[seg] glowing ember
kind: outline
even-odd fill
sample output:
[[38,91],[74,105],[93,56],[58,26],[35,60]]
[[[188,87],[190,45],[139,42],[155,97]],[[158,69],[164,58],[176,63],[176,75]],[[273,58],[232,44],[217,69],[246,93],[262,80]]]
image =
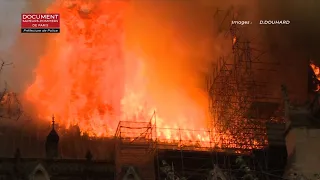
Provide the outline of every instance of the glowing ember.
[[[194,140],[199,144],[210,141],[209,134],[206,130],[207,124],[207,106],[200,102],[206,101],[206,97],[199,92],[182,87],[170,86],[158,83],[156,88],[152,85],[158,92],[150,92],[150,75],[145,71],[148,59],[143,59],[138,53],[124,47],[126,30],[123,23],[124,19],[123,14],[128,6],[127,2],[102,0],[98,1],[74,0],[57,1],[47,11],[61,14],[61,34],[51,35],[46,46],[47,52],[40,58],[40,62],[36,70],[36,78],[26,91],[26,99],[34,105],[40,119],[50,120],[51,115],[55,114],[59,125],[68,128],[73,125],[78,125],[81,131],[93,136],[102,137],[114,135],[119,121],[149,121],[154,111],[158,112],[157,117],[153,122],[159,128],[156,136],[164,141],[184,139],[189,141]],[[199,132],[183,131],[172,130],[179,129],[203,129]],[[153,72],[157,73],[156,67]]]
[[235,38],[234,36],[232,41],[234,42],[232,42],[234,46],[236,44],[237,40],[236,36]]

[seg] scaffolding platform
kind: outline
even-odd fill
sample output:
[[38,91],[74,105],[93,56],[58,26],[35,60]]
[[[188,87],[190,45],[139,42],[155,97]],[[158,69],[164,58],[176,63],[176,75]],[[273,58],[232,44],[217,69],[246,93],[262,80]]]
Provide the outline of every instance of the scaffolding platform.
[[[165,174],[160,169],[164,160],[175,167],[176,175],[183,177],[188,177],[189,180],[203,178],[216,164],[226,172],[233,176],[238,176],[232,172],[239,167],[236,166],[236,158],[240,156],[246,157],[259,156],[258,159],[252,161],[251,167],[256,168],[258,163],[264,162],[265,167],[259,167],[265,170],[272,168],[275,169],[283,168],[286,159],[284,159],[286,151],[284,140],[282,135],[284,131],[284,126],[280,123],[268,123],[266,130],[269,143],[258,146],[253,146],[255,141],[241,141],[242,145],[238,140],[222,139],[218,139],[207,142],[200,142],[190,139],[179,139],[173,140],[157,137],[157,131],[161,131],[163,128],[158,128],[150,122],[119,122],[118,128],[115,135],[116,143],[116,166],[118,174],[123,167],[134,166],[143,179],[164,179]],[[268,160],[273,157],[278,158],[277,162],[281,160],[281,163],[275,164],[270,164],[274,160]],[[176,129],[176,133],[184,133],[189,130]],[[194,130],[188,134],[196,134],[199,132]],[[248,135],[249,138],[254,135]],[[175,132],[171,128],[170,131]],[[269,159],[266,159],[267,155]]]
[[115,148],[115,160],[117,175],[117,179],[121,178],[120,173],[121,175],[122,169],[130,166],[134,166],[142,179],[149,180],[155,180],[154,155],[154,143],[152,140],[152,128],[150,122],[138,122],[120,121],[115,135],[115,141],[116,139]]
[[260,35],[258,34],[253,37],[252,33],[248,33],[245,26],[234,24],[230,24],[231,21],[236,21],[239,16],[237,8],[232,8],[225,12],[225,14],[218,10],[215,16],[218,24],[225,27],[219,27],[220,30],[224,29],[226,41],[230,41],[230,48],[228,53],[221,54],[218,60],[213,64],[211,72],[207,75],[207,91],[209,95],[209,107],[211,115],[211,128],[213,128],[219,133],[229,132],[234,145],[241,148],[246,148],[246,144],[250,144],[254,140],[255,149],[259,149],[268,146],[268,139],[266,124],[274,120],[274,116],[278,116],[278,123],[283,123],[279,117],[285,115],[281,113],[282,103],[275,90],[276,86],[280,88],[280,84],[272,84],[269,77],[276,77],[279,61],[278,61],[267,56],[267,51],[264,46],[256,42]]
[[[218,27],[221,33],[224,29],[228,29],[224,37],[229,38],[231,47],[229,56],[221,56],[213,68],[212,73],[207,76],[207,88],[209,96],[209,108],[211,116],[211,121],[207,131],[203,130],[200,131],[207,133],[209,138],[199,141],[196,137],[197,132],[193,130],[173,129],[167,130],[179,138],[166,138],[157,132],[166,132],[163,128],[159,127],[151,120],[148,122],[120,122],[115,136],[118,142],[117,147],[119,151],[118,158],[119,164],[127,164],[134,161],[129,159],[133,157],[150,157],[155,154],[158,171],[156,179],[163,179],[159,167],[162,161],[166,159],[170,159],[170,154],[180,161],[179,162],[173,159],[168,162],[174,164],[180,176],[189,179],[207,179],[196,175],[197,173],[202,174],[217,164],[232,175],[231,171],[235,169],[234,165],[235,157],[241,156],[254,157],[251,166],[255,172],[257,167],[259,171],[267,172],[271,169],[275,170],[284,169],[286,151],[283,136],[284,128],[282,119],[280,99],[273,98],[268,90],[269,84],[266,72],[273,72],[279,62],[271,62],[261,57],[267,53],[252,45],[253,43],[248,40],[246,36],[251,33],[244,33],[240,27],[234,24],[230,24],[231,20],[237,20],[231,8],[219,24],[229,26],[225,28]],[[273,179],[278,180],[280,177],[271,177],[265,174],[260,174],[258,179]],[[186,132],[191,135],[189,139],[181,136]],[[274,116],[277,116],[278,121],[274,123]],[[199,164],[194,162],[197,158],[203,160],[199,160]],[[131,156],[123,154],[132,152]],[[272,161],[277,162],[277,164],[271,164]],[[142,170],[146,165],[144,164],[141,168]],[[206,164],[202,167],[200,163]],[[262,81],[263,77],[266,81]]]

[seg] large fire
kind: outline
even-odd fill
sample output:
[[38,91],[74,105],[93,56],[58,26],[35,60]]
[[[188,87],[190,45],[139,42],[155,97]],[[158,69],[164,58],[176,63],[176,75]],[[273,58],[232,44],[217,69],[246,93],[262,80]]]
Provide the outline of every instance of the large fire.
[[[80,0],[59,0],[48,8],[48,12],[61,13],[61,34],[50,35],[46,48],[46,52],[39,60],[39,64],[36,70],[36,79],[28,88],[25,94],[27,100],[34,105],[40,119],[50,120],[52,114],[56,115],[59,125],[67,128],[73,125],[78,125],[81,131],[95,137],[106,137],[113,136],[120,121],[148,121],[155,111],[157,115],[156,125],[157,129],[157,137],[169,140],[177,140],[181,138],[206,143],[210,141],[209,134],[207,130],[207,111],[206,98],[197,87],[187,86],[183,87],[175,85],[173,80],[168,83],[162,81],[154,82],[160,72],[154,67],[148,67],[148,58],[144,57],[142,53],[125,46],[127,32],[124,23],[124,15],[128,7],[128,2],[101,0],[96,1]],[[168,128],[177,129],[203,130],[192,134],[191,131],[177,132]],[[179,78],[172,78],[179,82]],[[139,47],[143,51],[144,47]]]

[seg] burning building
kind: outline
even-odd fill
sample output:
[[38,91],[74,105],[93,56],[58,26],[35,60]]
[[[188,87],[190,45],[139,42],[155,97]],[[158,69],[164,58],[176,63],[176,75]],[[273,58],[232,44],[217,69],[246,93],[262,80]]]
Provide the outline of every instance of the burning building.
[[[187,103],[186,111],[176,110],[177,115],[169,116],[171,111],[157,111],[141,104],[146,97],[141,95],[143,84],[138,73],[129,71],[129,74],[125,74],[124,62],[129,60],[124,55],[122,47],[122,25],[120,16],[109,17],[110,12],[117,14],[124,6],[120,2],[108,5],[113,8],[98,17],[106,20],[108,24],[94,23],[91,19],[100,9],[95,9],[89,4],[55,4],[50,11],[59,11],[65,19],[62,26],[67,30],[58,36],[53,36],[55,44],[49,44],[50,49],[40,61],[35,82],[27,89],[26,99],[35,104],[39,117],[45,119],[53,112],[57,115],[58,125],[69,130],[74,126],[75,136],[66,137],[60,129],[61,139],[53,128],[47,139],[34,138],[29,142],[40,141],[32,151],[41,159],[29,174],[36,176],[39,169],[44,177],[49,176],[53,179],[66,178],[78,178],[74,174],[94,178],[114,178],[119,179],[128,178],[155,179],[203,179],[219,174],[229,178],[238,178],[243,176],[244,171],[238,168],[237,158],[242,155],[250,168],[260,173],[254,174],[261,179],[278,179],[282,174],[281,170],[272,176],[262,172],[283,169],[286,159],[286,147],[281,135],[284,129],[281,112],[276,111],[281,108],[281,100],[267,96],[268,83],[256,81],[259,74],[259,63],[266,67],[266,63],[260,60],[261,52],[256,51],[235,25],[230,26],[227,37],[230,41],[230,57],[222,57],[208,80],[208,92],[210,99],[210,121],[206,123],[207,115],[202,108],[199,101],[192,101],[184,96],[184,93],[174,95],[181,98],[179,104]],[[18,155],[14,159],[10,159],[5,162],[10,163],[13,167],[3,171],[7,175],[15,166],[13,162],[20,159]],[[231,10],[226,13],[225,23],[235,18]],[[57,73],[55,67],[62,62],[67,68]],[[54,170],[55,165],[59,163],[67,169]],[[26,155],[24,159],[25,163],[36,161]],[[103,143],[104,147],[99,147],[103,158],[94,150]],[[107,159],[107,155],[109,160],[102,162],[94,161],[90,158]],[[87,153],[87,161],[83,157],[88,148],[92,154]],[[128,58],[139,62],[135,55]],[[168,104],[166,110],[177,107]],[[106,48],[108,52],[102,52],[100,48]],[[46,155],[41,149],[46,147]],[[90,173],[86,167],[90,163]],[[110,171],[114,172],[114,177],[110,176]],[[111,75],[103,76],[107,71]],[[74,169],[72,163],[79,167]],[[169,118],[177,118],[175,122]],[[137,63],[135,68],[141,68]],[[115,80],[114,75],[120,78]],[[112,166],[114,170],[107,169]],[[116,66],[108,68],[112,64]],[[102,41],[101,37],[107,38]],[[200,94],[193,92],[196,96]]]
[[[14,151],[11,147],[18,147],[24,144],[16,153],[14,158],[3,158],[0,173],[4,179],[20,176],[24,177],[48,179],[143,179],[147,180],[162,179],[235,179],[243,177],[246,172],[238,162],[240,155],[253,175],[262,180],[277,180],[281,178],[285,168],[287,153],[284,137],[286,116],[283,112],[285,108],[280,92],[280,84],[270,85],[269,79],[277,79],[275,73],[279,63],[266,56],[266,52],[259,49],[250,39],[246,30],[229,22],[238,18],[233,9],[216,16],[221,26],[227,26],[226,31],[221,30],[229,44],[230,54],[220,57],[207,79],[207,91],[209,103],[203,103],[203,94],[193,89],[188,89],[190,82],[183,82],[187,90],[176,92],[170,89],[163,94],[164,88],[156,85],[157,92],[166,96],[155,96],[148,88],[144,65],[147,62],[134,53],[127,53],[123,47],[124,29],[121,15],[126,6],[123,2],[100,1],[96,4],[82,1],[60,1],[49,8],[48,12],[60,12],[62,17],[62,27],[65,31],[58,35],[49,37],[48,51],[41,57],[39,66],[36,71],[36,79],[28,88],[25,94],[25,99],[35,106],[36,116],[42,119],[51,119],[51,114],[55,113],[58,126],[52,125],[53,129],[46,129],[50,132],[47,139],[42,138],[49,132],[37,132],[32,136],[16,135],[18,140],[9,140],[4,136],[0,137],[9,145],[1,150],[8,152]],[[312,76],[316,77],[318,71],[312,71]],[[275,87],[279,87],[276,93],[271,92]],[[156,103],[144,104],[149,101]],[[319,90],[317,85],[313,90]]]

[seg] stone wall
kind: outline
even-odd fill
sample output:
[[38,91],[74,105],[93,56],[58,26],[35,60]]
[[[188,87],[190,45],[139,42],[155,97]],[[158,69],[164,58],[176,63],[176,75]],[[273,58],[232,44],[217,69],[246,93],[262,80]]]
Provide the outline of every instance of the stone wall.
[[296,171],[297,174],[303,174],[307,178],[316,180],[315,175],[320,173],[320,129],[309,129],[301,127],[302,128],[295,128],[290,131],[286,137],[288,154],[292,161],[288,165],[288,170]]

